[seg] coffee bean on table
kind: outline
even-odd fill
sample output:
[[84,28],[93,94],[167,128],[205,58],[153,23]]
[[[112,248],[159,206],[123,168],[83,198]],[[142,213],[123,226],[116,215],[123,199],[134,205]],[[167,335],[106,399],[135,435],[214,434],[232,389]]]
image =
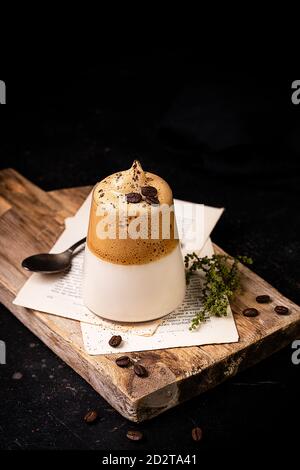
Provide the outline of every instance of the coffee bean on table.
[[147,196],[146,199],[145,199],[148,204],[153,205],[158,205],[159,203],[159,198],[158,200],[157,196]]
[[135,192],[131,192],[131,193],[126,194],[126,201],[129,203],[139,203],[142,199],[142,198],[141,194]]
[[89,424],[93,423],[97,420],[98,416],[98,415],[97,411],[93,410],[89,410],[84,417],[84,421]]
[[247,317],[255,317],[260,314],[259,313],[257,309],[255,308],[247,308],[243,310],[243,315]]
[[280,315],[289,315],[289,313],[290,313],[288,308],[284,306],[278,305],[280,306],[276,306],[274,309],[275,312]]
[[196,442],[200,442],[198,441],[202,440],[203,434],[202,429],[200,427],[196,427],[192,429],[192,439]]
[[14,380],[18,380],[22,379],[23,375],[21,372],[15,372],[14,374],[13,372],[12,379]]
[[141,188],[141,192],[143,196],[156,196],[157,194],[157,189],[155,187],[151,186],[145,186]]
[[118,357],[115,362],[118,366],[123,368],[127,367],[131,364],[131,360],[130,359],[128,356],[120,356],[122,357]]
[[270,302],[270,300],[271,300],[269,295],[260,295],[256,297],[256,302],[263,304],[266,303]]
[[128,430],[126,434],[126,436],[129,440],[136,441],[141,441],[143,438],[143,433],[141,431],[133,430]]
[[134,371],[137,376],[142,377],[146,377],[148,376],[148,372],[146,368],[143,366],[139,364],[135,364],[134,367]]
[[117,347],[121,344],[122,340],[122,337],[119,335],[114,335],[110,338],[109,343],[109,345],[112,347]]

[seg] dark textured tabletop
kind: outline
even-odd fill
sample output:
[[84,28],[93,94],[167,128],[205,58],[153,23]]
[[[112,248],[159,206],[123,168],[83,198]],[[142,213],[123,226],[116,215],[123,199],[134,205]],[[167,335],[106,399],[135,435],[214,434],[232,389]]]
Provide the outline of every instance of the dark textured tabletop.
[[[92,184],[108,174],[128,167],[137,154],[145,168],[164,177],[172,186],[175,197],[227,208],[212,236],[213,241],[230,253],[250,255],[254,260],[253,270],[296,303],[300,304],[300,176],[300,110],[291,104],[289,81],[277,81],[270,90],[269,81],[251,77],[251,87],[230,78],[215,79],[212,73],[203,74],[197,64],[197,57],[181,50],[179,58],[174,51],[162,52],[153,51],[143,56],[126,55],[115,62],[104,61],[99,67],[85,69],[76,75],[66,74],[51,92],[34,83],[41,98],[29,108],[1,110],[0,168],[13,167],[45,190]],[[0,306],[0,340],[5,341],[7,349],[7,364],[0,366],[0,449],[118,449],[195,450],[195,444],[191,439],[191,429],[198,424],[203,430],[202,448],[210,448],[264,441],[267,437],[274,443],[294,440],[299,420],[300,366],[292,363],[292,347],[287,347],[266,360],[210,391],[148,422],[136,425],[125,420],[80,377],[57,357],[13,316],[4,306]],[[146,439],[139,443],[129,442],[125,436],[127,429],[141,429]],[[89,426],[82,419],[88,409],[98,409],[99,418],[96,424]],[[185,74],[177,63],[185,64]]]

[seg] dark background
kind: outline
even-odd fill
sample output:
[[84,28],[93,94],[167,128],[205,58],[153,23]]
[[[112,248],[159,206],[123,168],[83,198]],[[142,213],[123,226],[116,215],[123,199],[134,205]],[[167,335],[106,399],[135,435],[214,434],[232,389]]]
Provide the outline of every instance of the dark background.
[[[216,206],[225,206],[226,211],[213,234],[213,240],[229,253],[250,255],[255,261],[253,269],[296,303],[300,304],[300,240],[299,196],[300,192],[300,107],[291,103],[291,83],[297,76],[285,80],[273,75],[261,76],[259,68],[242,66],[237,70],[219,62],[204,62],[198,50],[170,48],[166,49],[122,50],[111,54],[100,51],[93,63],[38,63],[32,73],[6,73],[0,77],[7,84],[7,105],[0,108],[0,168],[13,167],[45,190],[82,185],[91,185],[108,174],[128,167],[137,155],[145,168],[164,177],[172,186],[175,197]],[[215,389],[139,426],[129,423],[116,412],[74,372],[60,360],[1,306],[0,338],[7,343],[7,366],[0,366],[0,449],[159,449],[196,450],[189,435],[193,425],[200,425],[204,432],[202,449],[266,441],[291,443],[298,435],[300,366],[291,363],[292,348],[288,347],[253,368],[238,375]],[[145,432],[146,440],[139,444],[128,442],[124,434],[128,428],[139,428]],[[96,425],[88,427],[82,419],[89,408],[99,410],[100,418]],[[16,371],[24,375],[19,381],[11,378]]]

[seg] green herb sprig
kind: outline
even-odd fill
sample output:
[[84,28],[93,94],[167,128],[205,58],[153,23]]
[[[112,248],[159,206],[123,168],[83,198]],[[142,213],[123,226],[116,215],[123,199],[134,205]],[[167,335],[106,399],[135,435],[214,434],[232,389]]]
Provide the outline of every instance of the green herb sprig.
[[204,321],[211,316],[215,316],[219,317],[227,315],[228,302],[240,288],[240,277],[238,267],[239,262],[246,264],[252,264],[253,262],[251,258],[244,256],[239,256],[235,258],[225,255],[214,254],[211,258],[206,256],[201,258],[196,253],[186,254],[184,261],[186,270],[186,278],[188,284],[192,275],[201,269],[204,273],[204,282],[201,294],[201,298],[203,307],[195,316],[192,320],[190,330],[194,330]]

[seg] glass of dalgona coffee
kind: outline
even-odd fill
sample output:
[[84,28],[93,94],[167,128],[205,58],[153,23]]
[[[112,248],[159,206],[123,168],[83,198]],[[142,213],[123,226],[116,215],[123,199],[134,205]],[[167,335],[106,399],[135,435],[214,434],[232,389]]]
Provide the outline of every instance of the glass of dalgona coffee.
[[137,322],[146,321],[161,317],[171,312],[182,303],[185,293],[185,271],[177,233],[172,192],[168,184],[161,177],[144,171],[136,159],[129,170],[119,172],[107,177],[96,185],[93,191],[85,256],[83,295],[84,303],[92,312],[104,318],[124,322]]

